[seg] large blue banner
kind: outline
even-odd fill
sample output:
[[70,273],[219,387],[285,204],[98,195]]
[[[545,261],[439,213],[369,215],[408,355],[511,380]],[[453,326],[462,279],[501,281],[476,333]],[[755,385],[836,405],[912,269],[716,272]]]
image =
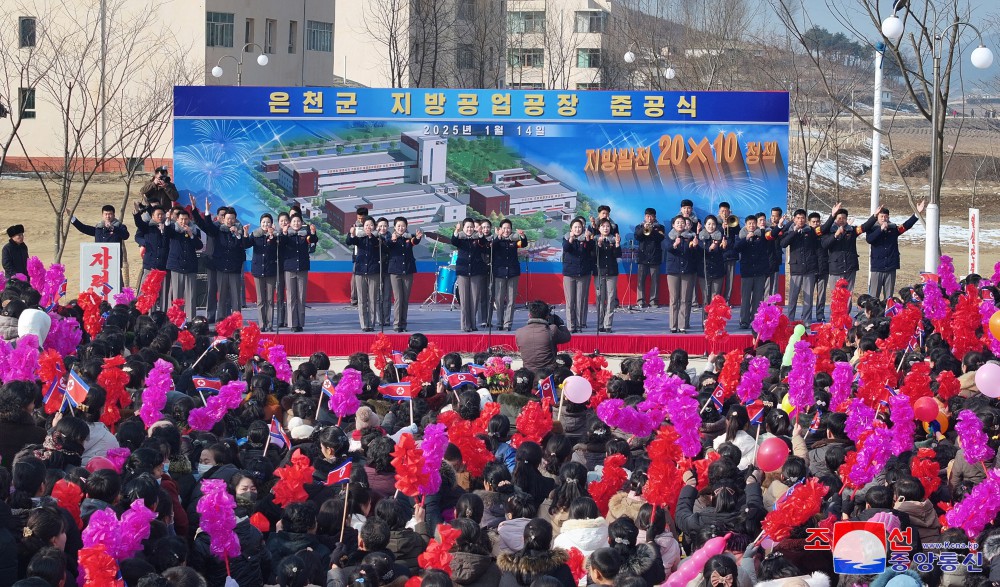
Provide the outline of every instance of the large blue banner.
[[715,212],[720,201],[729,201],[738,216],[785,206],[787,195],[788,123],[789,99],[786,92],[639,92],[224,87],[176,87],[175,92],[175,182],[180,190],[212,203],[236,206],[243,223],[255,224],[260,214],[299,204],[321,235],[317,271],[349,272],[351,252],[342,242],[360,207],[377,217],[405,216],[428,235],[417,251],[421,271],[431,271],[451,255],[449,238],[457,222],[466,217],[508,218],[528,235],[530,271],[559,273],[562,238],[574,216],[596,216],[598,204],[611,205],[613,219],[621,226],[627,264],[633,227],[641,222],[645,208],[654,207],[665,225],[678,211],[681,198],[692,199],[699,217]]

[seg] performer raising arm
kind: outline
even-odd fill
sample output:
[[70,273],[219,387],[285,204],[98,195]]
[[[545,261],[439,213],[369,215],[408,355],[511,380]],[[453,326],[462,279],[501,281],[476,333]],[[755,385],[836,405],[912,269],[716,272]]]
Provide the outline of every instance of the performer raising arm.
[[305,304],[308,274],[310,266],[310,253],[314,252],[318,239],[315,225],[304,226],[302,217],[298,214],[291,216],[290,225],[281,239],[281,259],[285,282],[286,296],[288,307],[288,323],[293,332],[302,332],[305,318]]
[[598,327],[600,332],[612,332],[613,315],[617,298],[618,260],[622,255],[620,243],[621,238],[619,233],[612,234],[613,224],[607,217],[598,222],[598,235],[596,239],[596,259],[595,294],[598,317]]
[[457,284],[456,291],[460,299],[461,311],[461,329],[465,332],[476,331],[476,313],[480,303],[481,296],[485,295],[487,267],[481,252],[486,245],[486,239],[477,231],[475,221],[471,218],[465,218],[461,223],[457,225],[451,241],[458,250],[458,257],[456,265]]
[[349,235],[346,241],[347,246],[356,246],[355,252],[354,271],[358,297],[358,309],[360,326],[363,332],[373,332],[376,316],[375,305],[377,301],[379,282],[380,258],[380,249],[379,238],[375,232],[376,226],[375,219],[366,216],[363,222],[363,228],[351,227]]
[[[523,230],[519,230],[514,235],[510,219],[504,219],[500,224],[496,237],[492,242],[493,299],[498,313],[496,329],[510,331],[512,327],[515,303],[520,272],[520,263],[518,257],[518,249],[526,248],[528,243]],[[493,305],[489,309],[488,322],[492,323]]]
[[394,312],[395,316],[394,331],[399,332],[405,332],[407,328],[408,306],[413,280],[416,269],[413,248],[422,240],[423,232],[417,228],[415,235],[409,235],[407,219],[401,216],[394,219],[393,231],[385,246],[388,250],[388,270],[394,302]]
[[587,328],[588,299],[590,279],[594,271],[595,260],[593,234],[584,234],[585,221],[581,216],[571,221],[570,232],[565,238],[563,244],[563,281],[567,320],[571,333],[577,333]]
[[260,227],[252,232],[244,245],[253,247],[253,253],[251,263],[251,273],[254,278],[257,306],[260,316],[259,320],[262,331],[270,331],[273,327],[274,298],[276,293],[277,269],[277,234],[275,230],[271,214],[265,213],[260,218]]
[[169,240],[169,249],[167,261],[167,268],[170,272],[170,300],[183,299],[185,303],[185,311],[188,320],[194,319],[196,314],[196,303],[195,296],[197,275],[199,262],[197,253],[204,245],[200,232],[196,227],[192,226],[189,212],[183,208],[178,210],[175,223],[166,225],[164,232]]

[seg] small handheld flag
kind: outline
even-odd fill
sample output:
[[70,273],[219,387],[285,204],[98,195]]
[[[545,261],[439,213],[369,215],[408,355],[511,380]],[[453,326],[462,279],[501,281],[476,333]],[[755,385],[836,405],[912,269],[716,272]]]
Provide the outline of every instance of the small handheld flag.
[[199,393],[218,393],[222,386],[221,380],[218,378],[212,378],[197,376],[192,376],[192,382]]
[[902,311],[902,307],[897,303],[895,299],[890,298],[886,301],[886,305],[884,315],[886,317],[892,317],[898,314]]
[[409,365],[404,361],[403,357],[403,353],[399,351],[392,351],[392,359],[394,366],[397,370],[400,369],[406,369]]
[[330,486],[349,482],[352,470],[352,460],[349,459],[329,473],[325,482],[325,486]]
[[547,397],[551,398],[554,403],[558,403],[556,388],[554,377],[551,375],[538,382],[538,392],[541,399],[543,400]]
[[327,397],[333,397],[335,387],[333,383],[328,376],[323,380],[321,388],[323,395]]
[[750,424],[759,425],[763,422],[764,418],[765,407],[763,402],[760,398],[746,405],[748,415],[750,419]]
[[290,446],[291,444],[290,440],[279,424],[275,416],[272,416],[272,420],[269,429],[270,442],[282,448]]
[[476,386],[478,385],[478,380],[476,376],[471,373],[461,372],[457,373],[452,373],[447,376],[448,383],[451,388],[456,389],[462,385],[467,385],[465,384]]
[[419,391],[419,388],[413,388],[410,382],[402,382],[398,383],[391,383],[379,385],[379,391],[385,399],[396,400],[410,400],[415,397]]
[[487,371],[486,367],[480,365],[468,363],[468,369],[470,373],[476,376],[485,375]]
[[711,395],[711,400],[717,411],[722,412],[725,401],[727,397],[726,389],[723,383],[719,383]]
[[66,384],[63,409],[67,403],[71,408],[76,408],[83,404],[89,392],[89,387],[80,377],[76,372],[71,370]]

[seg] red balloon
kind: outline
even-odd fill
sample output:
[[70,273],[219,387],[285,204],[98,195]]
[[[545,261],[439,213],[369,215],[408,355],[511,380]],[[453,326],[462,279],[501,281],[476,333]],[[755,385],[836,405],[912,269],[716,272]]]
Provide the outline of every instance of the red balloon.
[[87,470],[92,473],[98,470],[105,469],[115,470],[113,463],[105,457],[98,456],[91,459],[88,463],[86,467]]
[[771,472],[776,471],[782,467],[789,454],[789,448],[785,441],[776,437],[765,439],[758,448],[756,460],[759,468],[765,472]]
[[930,397],[921,397],[916,400],[913,407],[915,416],[917,419],[925,423],[934,421],[938,414],[940,409],[937,401]]

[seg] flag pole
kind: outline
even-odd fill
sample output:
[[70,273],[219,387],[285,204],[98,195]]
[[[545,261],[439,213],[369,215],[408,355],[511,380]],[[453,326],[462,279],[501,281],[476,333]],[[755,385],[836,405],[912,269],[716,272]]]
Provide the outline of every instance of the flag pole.
[[323,401],[325,395],[322,391],[319,398],[317,407],[314,418],[314,422],[318,422]]
[[265,458],[268,449],[271,442],[271,436],[270,427],[269,425],[268,436],[263,451]]
[[[342,522],[339,541],[342,543],[344,538],[344,533],[346,525],[347,514],[349,507],[349,492],[350,482],[349,480],[345,487],[344,500],[344,507],[342,515]],[[334,561],[335,563],[340,561]]]
[[409,400],[409,409],[410,415],[411,425],[414,424],[414,409],[413,404],[414,398],[411,397]]

